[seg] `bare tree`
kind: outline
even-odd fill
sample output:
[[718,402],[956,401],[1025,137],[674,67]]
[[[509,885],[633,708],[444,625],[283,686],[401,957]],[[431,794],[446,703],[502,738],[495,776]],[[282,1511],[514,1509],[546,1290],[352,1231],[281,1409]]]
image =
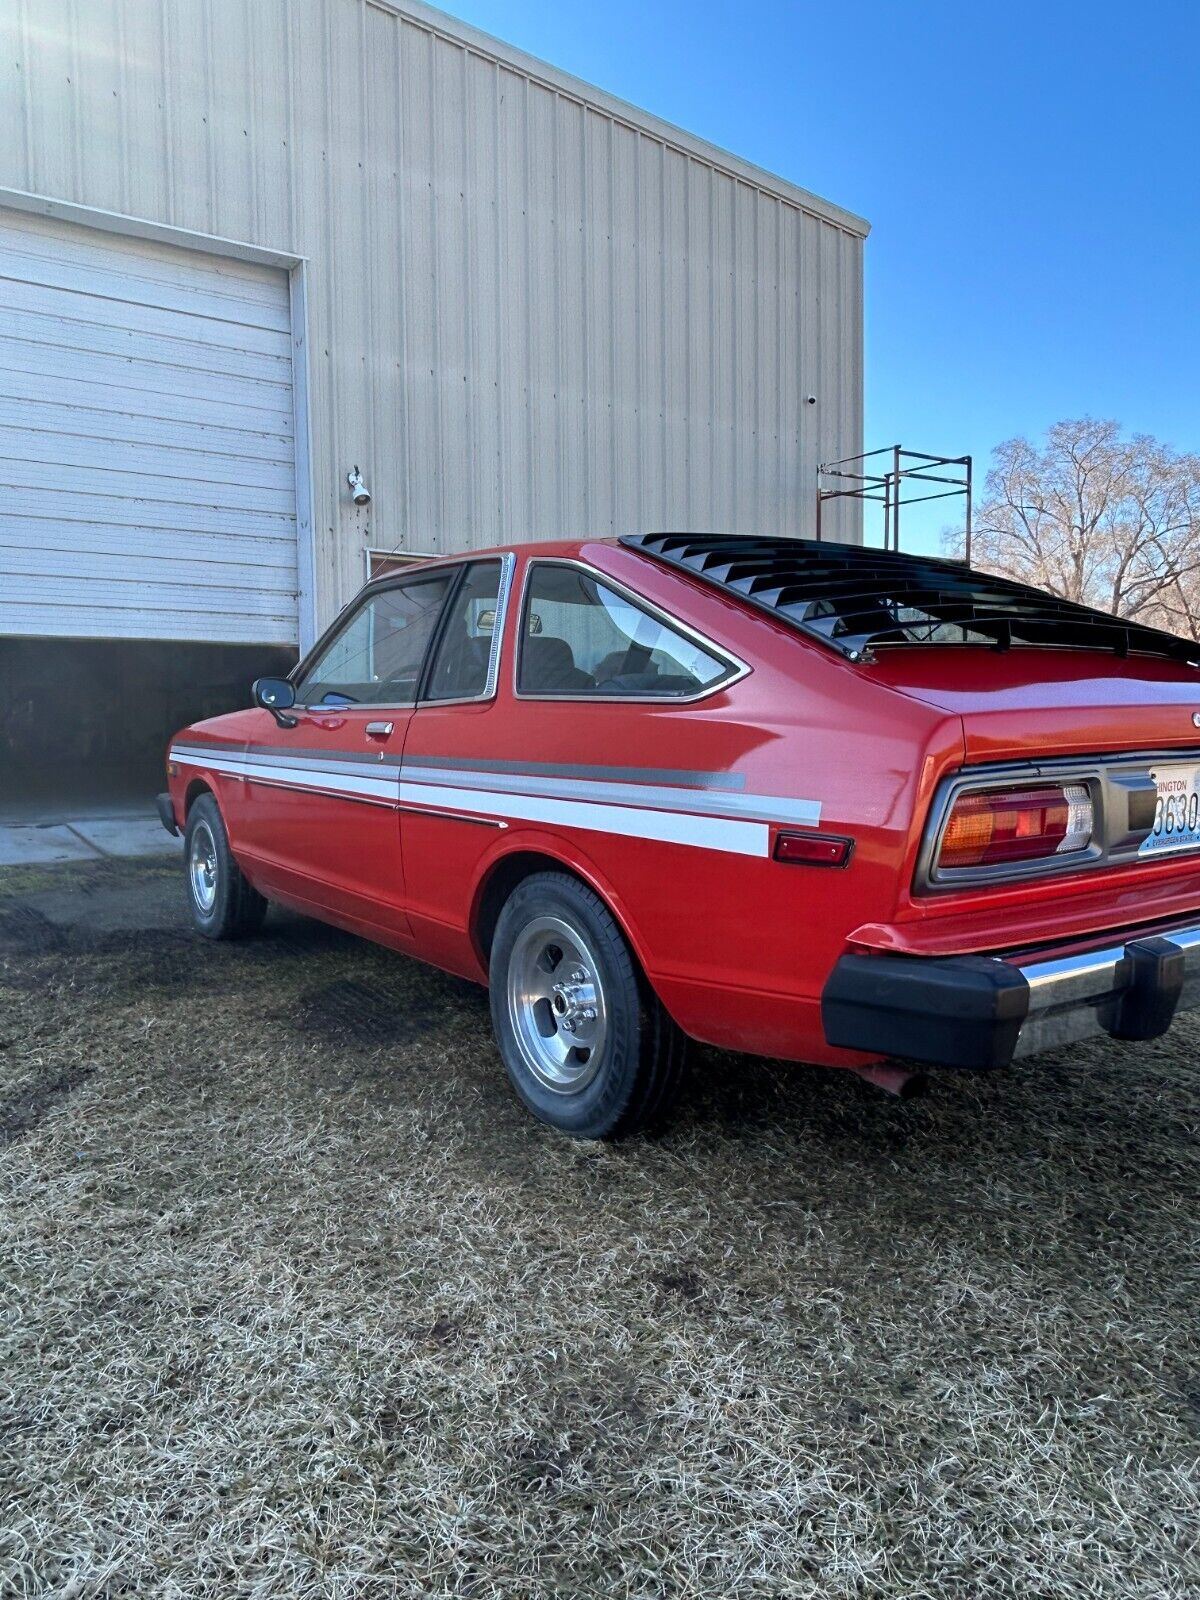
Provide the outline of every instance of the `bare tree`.
[[1036,585],[1063,597],[1200,638],[1200,456],[1180,454],[1146,434],[1125,438],[1114,421],[1085,419],[1054,424],[1040,449],[1022,437],[1003,442],[994,451],[983,503],[976,511],[972,564]]

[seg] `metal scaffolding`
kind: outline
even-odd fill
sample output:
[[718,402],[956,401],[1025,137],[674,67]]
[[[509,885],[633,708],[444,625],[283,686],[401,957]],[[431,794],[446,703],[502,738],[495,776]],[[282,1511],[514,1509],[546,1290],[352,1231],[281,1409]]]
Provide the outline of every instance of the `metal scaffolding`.
[[[822,515],[825,502],[836,499],[849,499],[880,504],[883,509],[883,549],[900,550],[901,508],[943,498],[962,497],[965,501],[965,563],[970,566],[972,545],[972,456],[942,457],[911,450],[894,445],[822,465],[817,468],[816,539],[822,539]],[[905,484],[943,485],[933,493],[905,494]],[[882,471],[868,470],[867,464],[881,459]]]

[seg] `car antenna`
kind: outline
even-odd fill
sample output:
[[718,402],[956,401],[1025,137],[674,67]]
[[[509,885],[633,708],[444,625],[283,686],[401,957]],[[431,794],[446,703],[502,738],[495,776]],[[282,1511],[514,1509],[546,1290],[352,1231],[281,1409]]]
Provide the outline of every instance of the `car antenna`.
[[[369,570],[373,558],[381,562],[387,562],[395,558],[399,555],[411,555],[411,553],[403,551],[404,538],[403,534],[395,545],[387,552],[373,551],[368,547],[366,552],[368,560],[368,582],[373,581],[376,575]],[[415,561],[426,559],[428,557],[412,555],[411,559]]]

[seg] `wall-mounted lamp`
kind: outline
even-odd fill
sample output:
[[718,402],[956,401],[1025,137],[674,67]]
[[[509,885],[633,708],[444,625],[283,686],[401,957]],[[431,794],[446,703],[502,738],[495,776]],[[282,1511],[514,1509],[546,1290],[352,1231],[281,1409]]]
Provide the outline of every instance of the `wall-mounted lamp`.
[[347,473],[347,481],[355,506],[365,506],[371,503],[371,493],[365,484],[359,467],[355,465],[352,470]]

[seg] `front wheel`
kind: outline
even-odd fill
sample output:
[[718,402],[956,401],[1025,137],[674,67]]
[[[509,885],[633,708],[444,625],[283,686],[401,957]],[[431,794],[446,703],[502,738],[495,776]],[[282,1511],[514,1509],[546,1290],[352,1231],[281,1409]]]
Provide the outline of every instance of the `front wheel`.
[[233,857],[220,811],[212,794],[200,795],[189,810],[185,830],[184,855],[189,902],[194,926],[203,936],[214,940],[233,939],[255,932],[261,926],[268,904],[246,880]]
[[490,958],[491,1013],[496,1037],[508,1075],[522,1100],[537,1117],[571,1136],[582,1138],[615,1138],[659,1121],[672,1103],[681,1077],[686,1041],[649,987],[610,911],[593,891],[566,874],[546,872],[524,879],[505,904],[497,925]]

